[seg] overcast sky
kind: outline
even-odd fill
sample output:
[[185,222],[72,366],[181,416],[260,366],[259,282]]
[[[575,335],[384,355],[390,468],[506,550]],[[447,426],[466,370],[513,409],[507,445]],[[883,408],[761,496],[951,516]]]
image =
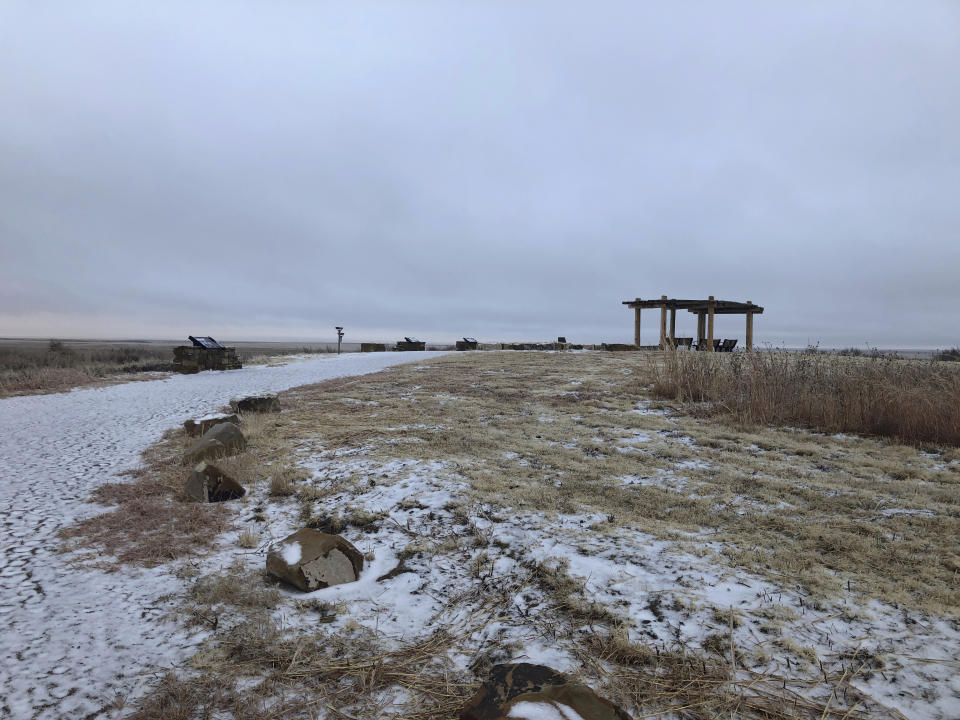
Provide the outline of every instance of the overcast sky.
[[[190,333],[229,339],[329,339],[335,325],[346,325],[347,339],[450,338],[632,341],[632,315],[620,301],[661,296],[750,300],[767,308],[756,322],[756,342],[897,347],[960,345],[960,4],[954,0],[743,2],[420,1],[193,0],[0,2],[0,336],[185,338]],[[743,338],[742,316],[719,317],[717,335]],[[644,342],[657,340],[657,317],[645,315]],[[682,313],[677,335],[694,335],[695,317]]]

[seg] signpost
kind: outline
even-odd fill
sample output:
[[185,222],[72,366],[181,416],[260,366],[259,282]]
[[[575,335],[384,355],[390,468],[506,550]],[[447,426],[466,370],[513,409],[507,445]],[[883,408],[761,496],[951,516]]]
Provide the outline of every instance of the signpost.
[[341,353],[341,346],[343,335],[344,337],[343,327],[337,326],[336,328],[338,336],[338,355],[342,354]]

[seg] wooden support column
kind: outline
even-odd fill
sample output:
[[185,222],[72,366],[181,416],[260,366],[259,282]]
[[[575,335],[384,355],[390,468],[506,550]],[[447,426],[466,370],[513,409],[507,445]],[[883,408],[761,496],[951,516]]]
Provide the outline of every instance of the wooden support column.
[[707,328],[708,352],[714,352],[714,330],[715,300],[714,296],[709,296],[709,300],[707,322]]
[[669,335],[670,345],[672,349],[676,349],[676,308],[670,308],[670,326]]
[[666,347],[667,319],[667,308],[666,304],[667,296],[663,295],[661,298],[662,303],[661,305],[660,334],[660,349],[664,350]]
[[639,350],[641,343],[641,307],[635,307],[635,325],[634,329],[635,335],[635,344]]
[[697,333],[696,342],[699,344],[706,336],[706,317],[704,311],[697,312]]
[[[745,337],[746,349],[749,353],[753,348],[753,313],[748,311],[746,314],[746,339]],[[748,300],[748,305],[753,303]]]

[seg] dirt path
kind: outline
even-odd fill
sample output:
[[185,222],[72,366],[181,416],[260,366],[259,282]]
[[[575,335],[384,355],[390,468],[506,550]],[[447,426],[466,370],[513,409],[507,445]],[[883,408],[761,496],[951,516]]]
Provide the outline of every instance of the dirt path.
[[74,568],[56,554],[56,532],[63,526],[102,509],[83,502],[91,489],[139,463],[139,453],[169,428],[189,418],[216,411],[235,396],[290,388],[331,378],[376,372],[392,365],[436,356],[443,353],[393,353],[314,358],[295,361],[281,367],[256,367],[80,390],[63,394],[0,399],[0,649],[0,718],[110,717],[120,688],[129,689],[130,679],[176,663],[194,642],[169,624],[143,621],[161,613],[151,604],[155,598],[178,587],[166,569],[130,570],[112,574]]

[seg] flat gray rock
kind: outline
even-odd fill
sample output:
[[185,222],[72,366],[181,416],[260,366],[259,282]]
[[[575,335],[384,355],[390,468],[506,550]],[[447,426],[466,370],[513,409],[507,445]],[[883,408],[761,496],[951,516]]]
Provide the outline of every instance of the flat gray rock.
[[459,720],[506,720],[510,718],[576,718],[580,720],[631,720],[628,714],[609,701],[599,696],[590,688],[549,667],[527,663],[494,665],[487,679],[461,712]]
[[184,457],[184,463],[195,463],[205,460],[209,460],[239,453],[246,449],[246,439],[238,427],[232,423],[224,422],[213,426],[188,450]]
[[280,412],[281,408],[279,400],[277,395],[261,395],[247,397],[230,404],[240,413],[255,413]]
[[354,546],[342,537],[325,533],[306,527],[292,534],[273,546],[268,553],[266,567],[268,573],[304,591],[311,591],[331,586],[356,581],[363,567],[363,556]]
[[215,425],[224,422],[228,422],[239,426],[241,420],[235,413],[230,415],[221,415],[214,417],[202,419],[198,421],[192,420],[187,420],[184,424],[184,429],[188,436],[194,436],[198,437],[204,434]]

